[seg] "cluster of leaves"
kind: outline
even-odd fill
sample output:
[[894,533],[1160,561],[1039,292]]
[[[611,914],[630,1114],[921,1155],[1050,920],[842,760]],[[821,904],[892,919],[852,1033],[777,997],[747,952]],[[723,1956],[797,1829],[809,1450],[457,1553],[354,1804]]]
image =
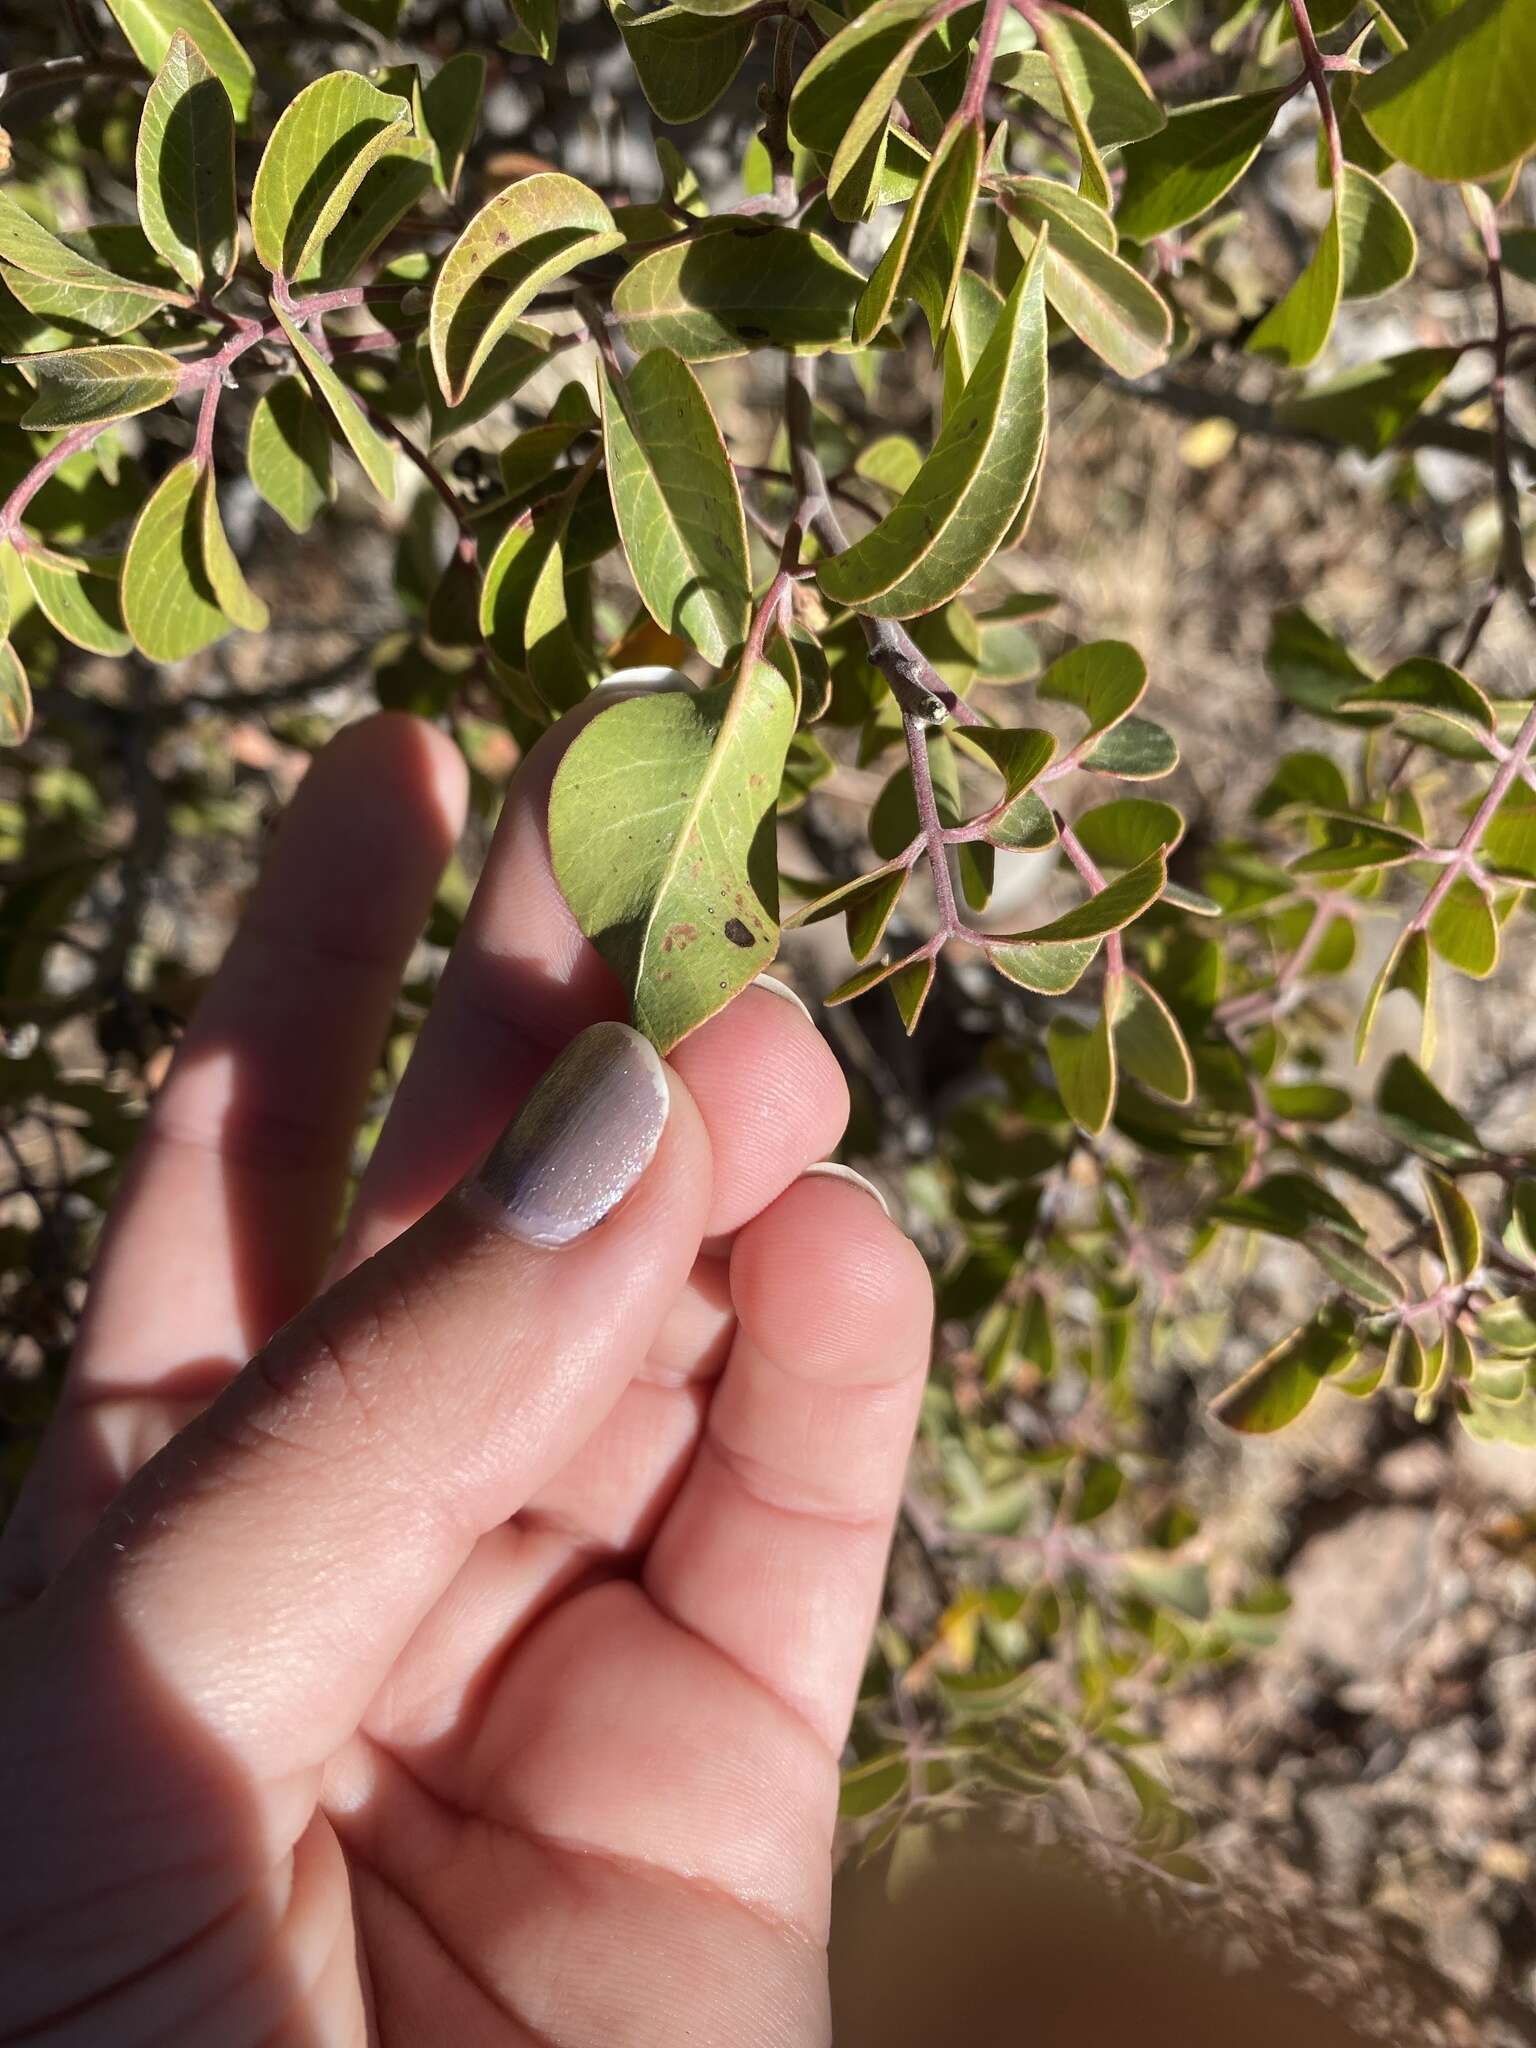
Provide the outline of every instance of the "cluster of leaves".
[[[401,44],[402,0],[345,0],[365,38],[343,68],[269,78],[210,0],[105,0],[131,60],[90,35],[83,51],[0,76],[0,103],[108,88],[111,114],[17,151],[0,195],[0,729],[19,745],[47,686],[42,732],[92,712],[144,769],[153,730],[77,679],[82,656],[142,674],[278,626],[230,505],[256,498],[294,535],[328,530],[361,501],[395,534],[404,625],[370,649],[377,697],[523,747],[615,674],[636,683],[585,724],[554,784],[550,843],[571,908],[629,989],[635,1021],[665,1051],[762,972],[788,928],[843,918],[853,970],[829,1004],[887,986],[909,1034],[946,978],[986,967],[1001,1036],[912,1186],[941,1259],[944,1342],[924,1440],[944,1518],[923,1540],[941,1586],[925,1643],[888,1622],[849,1806],[865,1820],[964,1795],[976,1776],[1128,1788],[1144,1855],[1188,1878],[1187,1826],[1132,1755],[1137,1690],[1264,1640],[1278,1604],[1265,1585],[1213,1584],[1196,1521],[1145,1454],[1136,1378],[1147,1357],[1197,1365],[1188,1287],[1232,1248],[1266,1236],[1302,1246],[1326,1279],[1317,1313],[1225,1388],[1215,1412],[1239,1432],[1281,1427],[1324,1386],[1456,1414],[1473,1434],[1536,1441],[1536,1156],[1489,1142],[1430,1079],[1435,978],[1491,975],[1536,889],[1536,706],[1472,674],[1494,608],[1533,616],[1509,396],[1534,336],[1509,307],[1536,264],[1519,178],[1536,136],[1534,0],[1246,0],[1213,27],[1188,0],[744,0],[611,1],[606,33],[664,126],[727,109],[754,48],[769,58],[755,110],[733,122],[740,195],[707,189],[689,152],[659,133],[647,196],[524,155],[510,180],[487,169],[487,80],[561,62],[556,0],[523,0],[477,45],[471,9],[420,49]],[[1199,845],[1152,785],[1179,767],[1144,660],[1123,640],[1059,633],[1027,567],[1029,521],[1049,484],[1049,394],[1062,371],[1157,393],[1171,366],[1208,368],[1217,352],[1271,380],[1270,429],[1369,457],[1437,444],[1486,463],[1498,558],[1451,657],[1407,647],[1380,672],[1302,609],[1276,617],[1267,665],[1276,690],[1321,736],[1278,760],[1241,841]],[[129,1123],[111,1086],[72,1079],[48,1032],[86,1007],[61,996],[54,933],[100,890],[103,822],[88,779],[38,775],[9,832],[4,997],[21,1023],[7,1091],[88,1138],[72,1201],[104,1194]],[[1433,184],[1458,193],[1482,329],[1309,377],[1354,303],[1403,287],[1418,261],[1413,217]],[[1283,134],[1315,118],[1318,227],[1283,289],[1257,284],[1243,202]],[[1355,1024],[1362,1052],[1385,999],[1405,991],[1426,1021],[1420,1060],[1392,1059],[1366,1116],[1337,1075],[1338,990],[1380,927],[1387,954]],[[778,391],[765,459],[718,419],[720,363],[765,355]],[[99,1029],[155,1008],[128,933],[89,982]],[[868,430],[882,387],[914,373],[935,398],[932,435]],[[1022,930],[991,917],[994,890],[1028,854],[1058,908]],[[816,826],[824,795],[875,769],[856,849]],[[932,1682],[942,1728],[890,1739],[890,1706]],[[121,897],[137,916],[166,816],[122,860]],[[1191,50],[1226,89],[1188,104],[1174,90]],[[57,1226],[13,1140],[21,1188]]]

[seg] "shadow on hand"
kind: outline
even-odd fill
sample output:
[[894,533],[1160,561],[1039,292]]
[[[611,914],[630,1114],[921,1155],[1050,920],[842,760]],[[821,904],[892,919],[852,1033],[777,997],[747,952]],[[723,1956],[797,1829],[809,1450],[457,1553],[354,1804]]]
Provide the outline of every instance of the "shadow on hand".
[[[285,1908],[308,1887],[293,1884],[248,1782],[186,1706],[166,1692],[106,1600],[65,1607],[49,1597],[8,1620],[0,1641],[0,1975],[0,2043],[45,2040],[88,2048],[162,2048],[162,2044],[284,2042],[286,2048],[320,2048],[339,2037],[306,2002],[310,1992],[293,1959],[307,1949],[284,1925]],[[320,1959],[308,1954],[309,1974],[318,1974]]]

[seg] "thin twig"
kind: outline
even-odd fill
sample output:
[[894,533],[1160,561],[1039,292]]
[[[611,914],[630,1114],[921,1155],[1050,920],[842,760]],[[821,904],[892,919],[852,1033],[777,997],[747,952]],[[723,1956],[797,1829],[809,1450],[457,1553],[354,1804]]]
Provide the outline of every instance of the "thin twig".
[[1293,26],[1317,103],[1325,137],[1330,170],[1330,179],[1336,204],[1342,192],[1344,163],[1339,126],[1330,91],[1326,61],[1319,50],[1305,0],[1288,0]]

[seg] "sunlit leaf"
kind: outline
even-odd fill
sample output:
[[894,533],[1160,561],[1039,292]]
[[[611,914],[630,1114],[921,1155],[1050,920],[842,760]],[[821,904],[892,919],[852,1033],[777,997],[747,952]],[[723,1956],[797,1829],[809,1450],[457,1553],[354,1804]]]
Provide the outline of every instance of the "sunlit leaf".
[[187,657],[232,631],[234,622],[219,606],[204,557],[200,484],[205,472],[195,457],[184,458],[167,472],[141,511],[126,549],[120,588],[123,621],[137,648],[153,660],[171,662]]
[[431,354],[441,389],[451,404],[460,401],[488,360],[495,345],[530,302],[552,280],[620,245],[622,239],[605,204],[583,184],[559,172],[530,175],[496,194],[471,221],[442,261],[433,290],[429,326]]
[[1024,499],[1039,458],[1045,430],[1045,318],[1042,263],[1043,242],[1016,284],[957,406],[948,415],[936,445],[912,485],[877,527],[817,570],[821,589],[832,600],[881,617],[907,617],[932,610],[959,592],[998,547]]
[[60,428],[129,417],[165,404],[180,386],[180,366],[173,357],[155,349],[122,342],[71,350],[41,353],[24,358],[24,367],[38,394],[21,417],[21,427],[34,430]]
[[361,403],[280,306],[275,314],[312,388],[329,413],[373,486],[385,499],[393,499],[395,489],[395,459],[393,447],[368,418]]
[[175,32],[145,102],[137,139],[136,166],[138,212],[148,240],[193,290],[211,294],[222,287],[233,271],[239,245],[234,176],[234,113],[226,89],[184,31]]
[[742,220],[643,257],[621,280],[614,292],[613,311],[629,344],[641,353],[668,347],[689,361],[715,360],[767,345],[811,353],[845,344],[863,279],[820,235]]
[[659,625],[690,640],[717,667],[745,637],[750,606],[750,577],[745,520],[733,470],[709,403],[687,364],[668,350],[647,353],[618,383],[602,378],[603,424],[609,484],[620,534],[638,592]]
[[306,85],[284,109],[272,131],[256,173],[249,209],[256,256],[273,275],[293,280],[341,218],[369,170],[394,145],[408,137],[411,114],[407,101],[385,92],[355,72],[332,72]]
[[1328,1375],[1339,1368],[1355,1347],[1353,1316],[1337,1305],[1328,1305],[1247,1370],[1211,1403],[1211,1413],[1228,1427],[1243,1433],[1268,1433],[1285,1427],[1305,1410]]
[[161,70],[177,30],[183,31],[221,82],[231,102],[236,119],[244,123],[249,111],[255,70],[250,59],[210,0],[105,0],[108,7],[141,64],[153,75]]
[[295,533],[305,533],[335,494],[331,457],[331,435],[326,417],[301,378],[289,377],[281,379],[261,395],[252,411],[247,449],[247,467],[253,487]]
[[1396,158],[1428,176],[1452,183],[1485,178],[1514,162],[1536,143],[1536,95],[1530,88],[1536,73],[1536,11],[1527,0],[1463,0],[1463,4],[1429,24],[1404,53],[1358,83],[1354,101],[1370,133]]
[[584,727],[560,764],[551,797],[549,831],[556,875],[575,916],[630,993],[633,1021],[664,1052],[721,1008],[771,961],[779,944],[773,814],[794,716],[790,691],[775,668],[760,664],[701,693],[673,691],[638,697],[609,707]]

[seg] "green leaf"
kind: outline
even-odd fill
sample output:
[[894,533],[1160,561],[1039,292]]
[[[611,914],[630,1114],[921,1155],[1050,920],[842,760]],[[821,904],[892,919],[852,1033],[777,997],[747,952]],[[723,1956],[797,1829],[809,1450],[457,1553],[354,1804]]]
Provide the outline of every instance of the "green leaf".
[[1006,850],[1040,850],[1055,843],[1059,835],[1054,815],[1048,805],[1033,791],[1028,791],[1018,798],[985,827],[986,840],[995,847]]
[[256,173],[249,209],[257,259],[274,275],[294,280],[342,217],[366,175],[379,158],[409,136],[410,109],[406,100],[385,92],[355,72],[332,72],[306,85],[284,109],[272,131]]
[[115,343],[78,349],[35,354],[19,360],[38,393],[19,422],[28,430],[62,428],[129,417],[165,404],[179,388],[180,368],[175,359],[158,350],[133,344]]
[[392,36],[396,33],[406,0],[337,0],[346,14],[372,28],[381,35]]
[[603,426],[609,486],[624,551],[642,601],[661,628],[689,639],[715,667],[745,638],[750,609],[750,575],[745,520],[734,472],[708,401],[687,364],[669,350],[647,353],[618,384],[602,378]]
[[270,387],[252,409],[246,462],[253,487],[295,533],[305,533],[335,494],[331,457],[331,436],[326,417],[301,378],[285,377]]
[[790,131],[810,148],[833,152],[827,175],[827,198],[834,216],[844,221],[863,219],[874,203],[886,158],[890,114],[914,58],[928,33],[929,0],[879,0],[817,51],[798,79],[789,106]]
[[1242,1433],[1268,1433],[1285,1427],[1304,1411],[1325,1379],[1348,1359],[1355,1345],[1353,1316],[1339,1305],[1329,1304],[1241,1375],[1211,1403],[1211,1414],[1228,1427]]
[[640,353],[668,347],[689,361],[716,360],[768,345],[810,353],[846,344],[863,279],[824,238],[800,230],[740,221],[646,255],[622,278],[613,295],[613,310],[627,341]]
[[177,30],[183,31],[224,86],[237,120],[243,123],[249,112],[254,73],[251,61],[210,0],[107,0],[107,5],[141,64],[153,75],[161,70]]
[[1435,952],[1450,965],[1474,978],[1486,978],[1497,965],[1499,954],[1499,927],[1489,892],[1471,876],[1457,876],[1437,906],[1429,922],[1428,937]]
[[1491,1301],[1481,1310],[1477,1318],[1478,1335],[1487,1345],[1504,1354],[1525,1357],[1536,1355],[1536,1292],[1528,1291],[1517,1296]]
[[1043,449],[1046,413],[1045,324],[1041,238],[1034,257],[1019,278],[957,406],[948,413],[936,445],[913,484],[881,522],[853,546],[820,565],[817,581],[830,600],[881,617],[908,617],[933,610],[960,592],[1000,545],[1026,497]]
[[1511,880],[1521,886],[1536,881],[1536,794],[1526,785],[1515,782],[1482,833],[1481,858],[1486,870],[1499,878]]
[[1379,181],[1356,165],[1345,163],[1341,193],[1308,266],[1289,291],[1250,335],[1247,346],[1254,353],[1275,355],[1295,367],[1304,367],[1319,356],[1331,332],[1341,298],[1365,298],[1385,292],[1409,274],[1415,257],[1415,239],[1406,215]]
[[1198,218],[1216,204],[1251,165],[1290,91],[1283,89],[1204,103],[1174,111],[1160,133],[1125,150],[1125,176],[1115,216],[1121,236],[1144,243]]
[[1166,879],[1166,865],[1160,852],[1069,911],[1038,928],[989,940],[987,950],[988,963],[1012,980],[1039,993],[1060,994],[1073,987],[1094,956],[1104,935],[1132,923],[1160,895]]
[[395,461],[393,447],[368,419],[358,398],[348,389],[330,363],[326,362],[299,328],[279,306],[273,310],[314,392],[323,402],[374,488],[386,499],[393,500],[395,489]]
[[1426,348],[1407,351],[1360,365],[1298,396],[1282,400],[1277,408],[1278,420],[1302,433],[1320,435],[1373,456],[1388,447],[1423,409],[1460,358],[1460,351],[1452,348]]
[[451,198],[455,192],[466,155],[478,122],[486,73],[486,59],[476,50],[464,50],[449,58],[426,84],[418,88],[416,128],[431,146],[431,175],[438,188]]
[[1341,707],[1380,706],[1417,715],[1420,719],[1442,720],[1458,729],[1477,734],[1492,734],[1497,726],[1492,706],[1480,688],[1450,665],[1428,657],[1415,657],[1397,664],[1375,683],[1341,700]]
[[30,687],[26,671],[10,642],[0,638],[0,746],[15,746],[27,737],[32,725],[33,709]]
[[1106,640],[1083,643],[1055,659],[1037,681],[1037,693],[1042,700],[1068,703],[1080,710],[1088,721],[1088,737],[1103,734],[1125,718],[1145,694],[1148,679],[1145,663],[1134,648],[1122,641]]
[[1464,0],[1464,4],[1426,27],[1403,54],[1358,83],[1354,102],[1372,136],[1395,157],[1427,176],[1452,183],[1486,178],[1516,162],[1536,141],[1536,10],[1528,0]]
[[1089,1135],[1099,1135],[1107,1125],[1114,1104],[1117,1081],[1115,1047],[1106,1012],[1101,1010],[1091,1029],[1062,1016],[1052,1017],[1047,1032],[1047,1053],[1059,1093],[1070,1118]]
[[239,249],[234,173],[234,116],[228,93],[184,31],[177,30],[146,99],[137,138],[136,171],[139,216],[149,242],[195,292],[212,295],[230,279]]
[[1279,692],[1302,709],[1349,724],[1383,724],[1388,714],[1375,710],[1344,714],[1339,707],[1353,699],[1374,680],[1337,638],[1298,607],[1275,614],[1265,657],[1266,673]]
[[1093,142],[1101,148],[1135,142],[1163,130],[1167,117],[1133,59],[1088,15],[1060,4],[1040,12],[1037,32],[1065,98],[1080,111]]
[[73,644],[93,653],[117,657],[129,651],[132,643],[124,627],[118,590],[116,561],[104,566],[87,559],[71,556],[37,545],[29,545],[21,555],[22,567],[40,610],[57,632]]
[[1483,1156],[1484,1148],[1475,1128],[1442,1094],[1421,1067],[1407,1055],[1399,1052],[1388,1061],[1379,1081],[1375,1098],[1378,1118],[1386,1133],[1419,1153],[1443,1165],[1456,1165]]
[[[296,278],[289,281],[302,287],[332,289],[347,284],[359,267],[432,183],[431,143],[392,130],[388,148],[374,160],[339,218],[313,247]],[[391,317],[385,308],[378,309],[382,318]]]
[[1342,293],[1341,217],[1336,207],[1330,214],[1311,259],[1295,283],[1251,333],[1245,346],[1254,353],[1272,355],[1296,368],[1310,364],[1321,353],[1332,330]]
[[1005,799],[1011,802],[1031,785],[1055,756],[1057,742],[1052,734],[1038,728],[992,728],[978,727],[956,729],[955,740],[968,750],[981,753],[1003,779]]
[[549,831],[555,871],[573,914],[630,993],[633,1021],[664,1053],[727,1003],[773,959],[778,943],[773,807],[793,725],[793,702],[782,675],[761,661],[750,670],[699,694],[676,690],[637,698],[606,708],[579,733],[557,771],[550,802]]
[[1453,1286],[1463,1285],[1482,1263],[1482,1232],[1476,1213],[1454,1181],[1435,1169],[1426,1167],[1423,1174],[1425,1196],[1436,1231],[1447,1280]]
[[[0,188],[0,259],[15,268],[6,280],[13,293],[31,310],[70,319],[108,331],[126,331],[173,295],[167,289],[113,272],[69,246],[36,221],[4,188]],[[27,287],[32,278],[45,288],[37,305]]]
[[924,311],[936,349],[941,345],[950,320],[968,247],[978,190],[981,160],[981,132],[975,122],[957,120],[946,129],[926,168],[917,192],[903,213],[898,229],[860,296],[853,322],[854,340],[866,345],[885,323],[897,299],[914,299]]
[[903,963],[889,978],[889,986],[908,1036],[914,1033],[935,980],[937,960],[930,955]]
[[1210,1206],[1209,1219],[1291,1240],[1301,1239],[1316,1225],[1334,1228],[1359,1239],[1365,1235],[1358,1221],[1344,1205],[1318,1182],[1303,1173],[1281,1172],[1266,1175],[1255,1187],[1227,1196]]
[[214,472],[210,464],[204,471],[200,486],[200,519],[203,562],[217,605],[236,626],[255,632],[265,631],[270,621],[267,605],[252,591],[230,545],[219,514]]
[[1383,1311],[1395,1308],[1406,1298],[1406,1287],[1396,1272],[1353,1237],[1322,1224],[1307,1231],[1302,1240],[1338,1286],[1367,1308]]
[[460,401],[484,365],[496,343],[540,291],[555,278],[619,246],[623,239],[604,203],[582,183],[555,171],[529,176],[497,193],[469,224],[443,260],[433,291],[428,328],[432,357],[442,391],[451,404]]
[[1423,931],[1405,929],[1390,952],[1368,994],[1357,1024],[1355,1043],[1356,1061],[1363,1057],[1382,1000],[1387,994],[1400,990],[1409,990],[1425,1015],[1427,1038],[1430,1015],[1430,949]]
[[1128,780],[1157,779],[1171,772],[1179,760],[1177,744],[1165,728],[1155,722],[1133,714],[1127,717],[1099,740],[1082,758],[1083,768]]
[[519,54],[535,56],[546,65],[554,61],[558,48],[559,0],[509,0],[513,21],[512,31],[502,38],[503,46]]
[[471,390],[457,406],[450,406],[441,394],[425,337],[418,344],[419,378],[426,396],[431,440],[434,445],[472,426],[511,397],[550,358],[550,336],[530,322],[515,322],[491,351]]
[[1400,204],[1377,178],[1357,165],[1345,164],[1341,226],[1342,297],[1357,300],[1378,296],[1393,288],[1411,273],[1417,254],[1416,235]]
[[850,1767],[843,1774],[838,1809],[840,1817],[847,1819],[864,1819],[891,1805],[908,1792],[912,1767],[904,1750],[894,1750]]
[[1158,851],[1168,852],[1183,835],[1184,819],[1172,805],[1148,799],[1132,797],[1113,800],[1086,810],[1074,823],[1075,835],[1097,865],[1118,868],[1136,866]]
[[[1074,201],[1078,196],[1045,180],[1011,180],[1005,203],[1015,241],[1026,256],[1031,253],[1041,224],[1050,229],[1045,259],[1045,290],[1049,304],[1080,339],[1122,376],[1134,380],[1165,364],[1174,332],[1172,310],[1150,283],[1095,236],[1084,233],[1049,194],[1061,193]],[[1102,223],[1114,232],[1106,214]]]
[[824,920],[840,913],[845,916],[849,950],[855,960],[862,963],[879,946],[912,871],[903,861],[892,861],[883,867],[832,889],[796,911],[785,923],[789,929]]
[[755,25],[731,16],[712,18],[672,5],[641,15],[622,0],[611,0],[611,10],[646,98],[658,118],[670,124],[685,124],[701,118],[722,97],[740,70],[752,42]]
[[168,471],[144,506],[130,538],[124,561],[120,590],[124,624],[142,654],[161,662],[179,661],[220,639],[234,624],[219,606],[204,559],[202,517],[199,488],[204,471],[195,457],[187,457]]
[[1170,1010],[1150,984],[1132,972],[1121,977],[1113,999],[1113,1031],[1118,1064],[1137,1081],[1176,1102],[1187,1103],[1194,1093],[1194,1071],[1187,1043]]

